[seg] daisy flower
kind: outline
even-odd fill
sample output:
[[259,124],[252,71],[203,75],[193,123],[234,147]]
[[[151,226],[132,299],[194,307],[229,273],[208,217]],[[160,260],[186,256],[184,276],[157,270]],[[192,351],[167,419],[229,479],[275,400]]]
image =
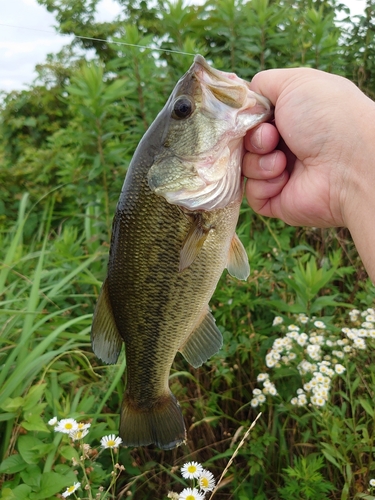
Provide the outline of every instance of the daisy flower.
[[77,429],[80,430],[82,430],[89,429],[89,428],[91,425],[91,423],[89,423],[79,422],[77,425]]
[[204,494],[202,494],[195,488],[185,488],[181,493],[179,497],[179,500],[204,500]]
[[283,323],[283,318],[279,316],[276,316],[273,321],[272,326],[276,326]]
[[318,320],[319,321],[315,321],[314,324],[317,328],[324,329],[326,328],[326,326],[322,321]]
[[[202,465],[197,462],[187,462],[182,466],[181,471],[182,476],[186,479],[195,479],[199,478],[203,471],[203,469]],[[193,499],[189,499],[187,500],[191,500]]]
[[81,485],[81,483],[79,482],[75,483],[72,486],[68,487],[64,493],[62,493],[62,496],[65,498],[69,496],[77,490]]
[[371,487],[375,487],[375,479],[370,479],[369,484]]
[[72,418],[67,418],[69,419],[63,419],[59,421],[58,422],[54,430],[57,432],[65,433],[68,434],[78,428],[78,424],[76,420]]
[[199,487],[203,492],[212,491],[215,486],[215,482],[213,474],[209,471],[204,469],[200,476],[198,480],[198,483]]
[[53,417],[53,418],[48,421],[48,425],[53,426],[55,426],[57,424],[58,420],[56,416]]
[[102,437],[101,440],[101,444],[103,448],[118,448],[121,443],[122,443],[122,439],[120,437],[116,437],[113,433],[112,435]]
[[80,430],[81,429],[77,429],[72,431],[69,433],[70,438],[74,441],[83,439],[89,432],[88,429],[84,429]]

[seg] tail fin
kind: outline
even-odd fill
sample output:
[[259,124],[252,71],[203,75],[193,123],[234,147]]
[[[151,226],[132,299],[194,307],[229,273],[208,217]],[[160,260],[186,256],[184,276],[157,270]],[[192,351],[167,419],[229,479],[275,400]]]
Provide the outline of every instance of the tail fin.
[[145,446],[153,444],[162,449],[167,450],[172,449],[182,444],[186,439],[186,432],[182,414],[179,404],[171,392],[157,401],[152,406],[142,409],[135,408],[126,393],[125,393],[121,408],[120,429],[120,435],[123,441],[123,446]]

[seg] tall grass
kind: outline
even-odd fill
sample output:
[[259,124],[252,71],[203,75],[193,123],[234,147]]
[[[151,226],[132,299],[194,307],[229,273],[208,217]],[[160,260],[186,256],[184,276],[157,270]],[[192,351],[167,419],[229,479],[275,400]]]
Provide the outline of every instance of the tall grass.
[[[374,288],[369,282],[358,280],[360,267],[352,265],[355,253],[349,242],[328,232],[324,240],[332,239],[330,255],[320,245],[322,234],[299,232],[276,221],[263,221],[244,207],[238,231],[247,250],[252,268],[249,281],[239,283],[224,272],[211,303],[213,313],[224,337],[224,348],[202,368],[194,369],[178,354],[170,378],[171,389],[181,403],[188,429],[188,442],[176,450],[164,452],[151,448],[121,449],[117,458],[126,468],[116,475],[117,495],[146,499],[165,498],[170,489],[178,491],[189,484],[175,472],[187,459],[202,462],[219,478],[249,426],[261,409],[262,413],[248,440],[242,445],[215,495],[217,500],[253,498],[259,500],[294,498],[321,500],[374,499],[369,482],[375,472],[375,440],[373,395],[375,391],[374,364],[371,338],[366,349],[347,359],[346,371],[332,382],[329,399],[321,409],[312,405],[296,406],[292,399],[303,382],[294,364],[267,367],[266,355],[274,350],[276,339],[286,336],[288,324],[296,321],[294,315],[303,313],[311,318],[310,326],[318,317],[338,339],[343,326],[360,328],[362,318],[350,323],[345,312],[355,304],[362,309],[371,307],[375,298]],[[115,366],[102,366],[91,351],[89,334],[93,308],[105,271],[108,248],[98,206],[91,205],[79,218],[56,220],[53,196],[46,205],[38,226],[32,236],[28,230],[32,209],[26,194],[20,201],[18,217],[14,225],[1,233],[0,308],[0,471],[3,475],[2,498],[54,498],[75,480],[80,470],[71,460],[80,460],[80,447],[54,431],[46,422],[54,416],[91,422],[90,434],[84,440],[94,447],[106,432],[117,433],[119,408],[124,388],[124,357]],[[102,495],[100,487],[110,488],[103,498],[115,498],[112,461],[102,452],[83,459],[90,492],[86,498]],[[264,390],[258,404],[254,404],[254,394],[259,395],[258,375],[267,371],[277,389],[276,396]],[[285,327],[272,326],[275,315],[283,315]],[[350,258],[343,261],[342,247]]]

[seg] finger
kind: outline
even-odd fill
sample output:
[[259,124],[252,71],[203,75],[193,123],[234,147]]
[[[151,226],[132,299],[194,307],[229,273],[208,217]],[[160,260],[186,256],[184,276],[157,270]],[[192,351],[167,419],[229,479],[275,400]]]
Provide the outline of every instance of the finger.
[[246,183],[246,196],[249,204],[254,211],[262,215],[269,217],[275,217],[279,215],[272,212],[272,202],[281,192],[288,181],[289,177],[287,170],[284,170],[279,176],[272,179],[266,180],[249,179]]
[[287,161],[285,154],[281,151],[277,150],[271,153],[263,155],[259,155],[252,153],[245,153],[243,160],[243,164],[242,171],[246,178],[259,180],[270,179],[280,176],[286,167]]
[[279,141],[280,136],[275,126],[269,123],[264,123],[253,129],[247,132],[244,143],[247,150],[254,153],[258,153],[263,154],[268,153],[275,149]]
[[290,68],[286,69],[272,69],[259,72],[253,78],[250,84],[251,91],[252,90],[267,97],[271,101],[273,105],[276,105],[279,97],[287,89],[290,84],[296,85],[296,81],[301,79],[310,78],[312,74],[318,71],[310,68],[296,68],[298,69]]

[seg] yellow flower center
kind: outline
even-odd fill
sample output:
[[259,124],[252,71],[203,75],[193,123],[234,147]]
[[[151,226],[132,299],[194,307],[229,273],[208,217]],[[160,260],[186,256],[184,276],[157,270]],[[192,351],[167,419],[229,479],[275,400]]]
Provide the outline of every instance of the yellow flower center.
[[[191,464],[188,468],[188,472],[191,473],[195,473],[197,469],[196,470],[196,466],[192,465]],[[188,500],[190,500],[188,496],[187,499]],[[194,500],[193,496],[192,499]]]
[[201,485],[201,486],[205,488],[209,486],[209,482],[207,478],[206,477],[202,477],[200,481]]
[[70,423],[66,423],[65,426],[66,429],[72,429],[73,427],[74,426]]
[[192,495],[188,495],[186,498],[186,500],[196,500],[194,496]]
[[71,486],[67,488],[67,492],[71,493],[75,491],[75,486],[73,486],[75,485]]
[[115,441],[113,440],[108,440],[107,442],[107,446],[110,447],[115,446]]

